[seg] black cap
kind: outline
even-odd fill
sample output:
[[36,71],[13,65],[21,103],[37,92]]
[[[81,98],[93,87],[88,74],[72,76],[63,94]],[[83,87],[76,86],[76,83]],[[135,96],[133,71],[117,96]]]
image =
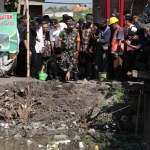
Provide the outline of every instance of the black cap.
[[94,23],[93,22],[93,15],[87,15],[86,18],[86,22]]
[[64,14],[63,17],[67,18],[68,16],[68,14]]
[[41,18],[37,18],[36,21],[40,24],[42,24],[42,19]]
[[100,26],[104,26],[102,25],[107,24],[107,19],[105,18],[100,18],[99,23]]
[[33,21],[29,24],[32,26],[36,29],[40,28],[39,27],[39,25],[37,21]]
[[54,49],[54,53],[57,54],[61,54],[62,52],[62,48],[60,47],[58,47]]
[[58,24],[58,20],[56,19],[54,19],[50,22],[52,26],[56,26]]

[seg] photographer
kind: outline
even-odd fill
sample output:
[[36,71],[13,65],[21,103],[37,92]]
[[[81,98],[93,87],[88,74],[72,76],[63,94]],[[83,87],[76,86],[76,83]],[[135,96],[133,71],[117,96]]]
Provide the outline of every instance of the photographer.
[[[135,53],[134,49],[135,51],[134,47],[131,47],[126,44],[125,47],[125,48],[127,51],[125,53],[125,65],[127,68],[127,75],[131,74],[131,72],[134,68],[135,70],[135,61],[136,57]],[[136,35],[137,29],[133,24],[133,18],[130,16],[126,16],[124,20],[124,22],[127,27],[127,34],[125,38],[125,41],[127,42],[124,42],[129,44],[130,45],[134,45],[132,46],[136,45],[135,41],[133,40],[132,39],[133,36]]]

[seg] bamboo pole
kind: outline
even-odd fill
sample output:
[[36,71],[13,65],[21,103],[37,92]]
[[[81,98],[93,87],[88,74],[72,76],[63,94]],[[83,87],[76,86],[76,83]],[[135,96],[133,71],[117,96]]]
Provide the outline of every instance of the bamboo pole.
[[21,6],[21,0],[18,0],[18,2],[17,13],[20,14]]
[[23,11],[23,15],[25,15],[27,7],[26,9],[27,6],[26,1],[27,0],[24,0],[24,4]]
[[26,0],[26,6],[27,10],[26,8],[27,20],[27,77],[30,77],[30,60],[29,51],[30,53],[29,48],[29,5],[28,0]]

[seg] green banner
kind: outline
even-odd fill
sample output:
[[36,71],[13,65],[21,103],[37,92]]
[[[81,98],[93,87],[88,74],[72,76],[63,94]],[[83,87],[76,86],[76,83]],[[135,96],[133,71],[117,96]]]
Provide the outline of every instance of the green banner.
[[16,51],[18,49],[17,30],[17,13],[15,12],[0,12],[0,52],[5,51],[5,52],[8,51]]

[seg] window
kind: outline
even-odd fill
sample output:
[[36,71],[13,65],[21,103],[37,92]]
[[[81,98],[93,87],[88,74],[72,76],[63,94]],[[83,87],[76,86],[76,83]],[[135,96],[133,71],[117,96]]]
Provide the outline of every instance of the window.
[[97,23],[101,15],[100,8],[101,7],[97,7],[97,18],[96,16]]

